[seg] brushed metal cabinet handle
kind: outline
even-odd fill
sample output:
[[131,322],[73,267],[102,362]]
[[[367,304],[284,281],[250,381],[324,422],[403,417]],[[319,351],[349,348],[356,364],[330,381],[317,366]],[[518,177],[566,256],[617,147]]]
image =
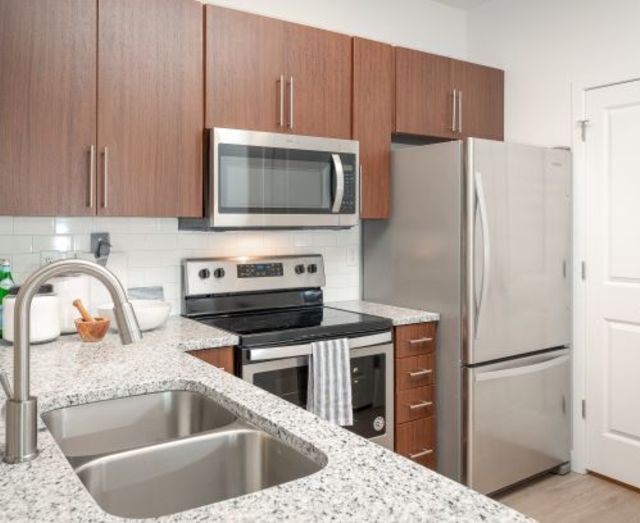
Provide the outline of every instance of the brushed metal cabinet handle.
[[462,95],[462,91],[459,91],[458,98],[458,132],[462,134]]
[[278,123],[280,127],[285,127],[285,120],[284,122],[285,116],[284,114],[285,110],[285,92],[284,79],[284,75],[281,74],[278,81],[279,89],[279,121]]
[[94,192],[95,174],[96,152],[96,147],[92,144],[90,148],[90,155],[89,178],[88,203],[88,208],[93,208],[94,200]]
[[409,404],[409,409],[414,410],[420,409],[422,408],[426,408],[433,405],[433,402],[429,401],[425,401],[415,404]]
[[452,107],[452,121],[451,128],[453,132],[456,132],[457,112],[457,90],[453,88],[452,98],[453,96]]
[[410,372],[407,374],[411,377],[417,377],[427,375],[432,373],[432,369],[419,369],[421,370]]
[[425,338],[413,339],[408,341],[409,344],[414,345],[418,344],[427,343],[433,341],[433,338],[429,337],[423,337]]
[[289,128],[292,129],[294,128],[294,80],[293,76],[291,76],[288,83],[289,85]]
[[423,449],[423,450],[419,452],[414,454],[410,454],[409,457],[410,459],[414,460],[421,457],[432,454],[433,453],[433,449]]
[[108,206],[108,185],[109,187],[108,178],[109,174],[108,167],[108,156],[109,152],[108,147],[105,146],[103,152],[103,207],[105,210]]

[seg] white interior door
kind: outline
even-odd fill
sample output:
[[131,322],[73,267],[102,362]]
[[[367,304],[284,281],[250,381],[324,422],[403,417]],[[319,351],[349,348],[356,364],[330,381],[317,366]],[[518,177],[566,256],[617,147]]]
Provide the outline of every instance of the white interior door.
[[591,90],[586,93],[586,117],[590,122],[587,135],[586,150],[587,231],[586,238],[587,273],[586,296],[587,325],[586,329],[587,469],[640,488],[640,80]]

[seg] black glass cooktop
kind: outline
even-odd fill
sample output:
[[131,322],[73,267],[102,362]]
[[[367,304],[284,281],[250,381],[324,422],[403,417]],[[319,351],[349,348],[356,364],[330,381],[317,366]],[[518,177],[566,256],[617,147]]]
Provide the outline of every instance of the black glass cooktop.
[[389,330],[392,326],[391,320],[374,316],[340,310],[328,307],[315,306],[294,308],[247,313],[198,318],[200,322],[237,334],[240,338],[240,347],[273,346],[309,342],[314,340],[358,335]]

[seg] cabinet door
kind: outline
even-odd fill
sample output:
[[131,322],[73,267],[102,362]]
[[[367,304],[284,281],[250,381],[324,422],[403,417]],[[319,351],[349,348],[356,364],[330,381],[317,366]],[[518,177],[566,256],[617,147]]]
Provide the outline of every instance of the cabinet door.
[[504,72],[501,70],[461,61],[453,61],[454,83],[459,92],[459,114],[458,129],[462,136],[500,140],[504,139]]
[[206,124],[207,128],[220,127],[283,132],[287,130],[285,123],[285,110],[284,23],[278,20],[209,5],[206,12]]
[[390,178],[390,146],[393,129],[395,75],[393,46],[359,38],[353,38],[353,138],[359,141],[360,146],[361,180],[361,218],[389,218]]
[[204,8],[201,3],[190,0],[99,0],[99,47],[98,138],[100,143],[99,168],[99,214],[126,216],[202,216],[202,150],[204,114],[203,44]]
[[452,60],[448,58],[403,48],[396,48],[396,132],[401,133],[439,137],[445,138],[454,137],[453,126],[453,105]]
[[350,139],[351,135],[351,105],[352,71],[351,40],[349,36],[300,25],[287,23],[285,27],[285,42],[287,81],[287,120],[290,132],[297,134]]
[[96,32],[97,4],[96,0],[0,0],[0,185],[2,192],[0,199],[0,214],[35,215],[86,215],[95,213],[95,203],[91,193],[92,183],[91,147],[96,144],[96,62],[97,40]]
[[232,374],[234,373],[234,352],[233,347],[223,347],[219,348],[203,349],[190,351],[189,354],[207,363]]

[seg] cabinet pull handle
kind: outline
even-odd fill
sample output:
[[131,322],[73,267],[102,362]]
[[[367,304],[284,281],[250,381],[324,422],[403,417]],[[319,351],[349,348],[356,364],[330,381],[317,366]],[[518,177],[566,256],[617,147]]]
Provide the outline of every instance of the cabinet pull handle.
[[429,337],[426,337],[422,338],[409,340],[409,344],[414,345],[425,343],[427,343],[433,341],[433,338]]
[[426,408],[433,405],[433,402],[429,401],[425,401],[415,404],[409,404],[409,409],[414,410],[420,409],[422,408]]
[[453,132],[456,132],[457,112],[457,90],[453,88],[452,98],[453,96],[452,107],[452,121],[451,128]]
[[432,373],[432,369],[420,369],[420,370],[412,372],[408,372],[409,377],[417,377],[427,375]]
[[292,129],[294,128],[294,78],[291,76],[288,83],[289,85],[289,128]]
[[414,454],[410,454],[409,457],[410,459],[414,460],[424,456],[429,455],[433,453],[433,449],[423,449],[423,450],[419,452]]
[[278,81],[279,89],[279,126],[284,128],[285,124],[284,118],[285,118],[284,112],[285,110],[285,92],[284,79],[284,75],[281,74]]
[[105,210],[108,206],[108,177],[109,173],[108,168],[108,147],[105,146],[103,152],[103,207]]
[[459,91],[458,96],[458,132],[462,134],[462,91]]
[[88,202],[88,207],[93,209],[94,197],[94,191],[95,169],[95,154],[96,150],[95,145],[92,144],[90,148],[90,158],[89,179]]

